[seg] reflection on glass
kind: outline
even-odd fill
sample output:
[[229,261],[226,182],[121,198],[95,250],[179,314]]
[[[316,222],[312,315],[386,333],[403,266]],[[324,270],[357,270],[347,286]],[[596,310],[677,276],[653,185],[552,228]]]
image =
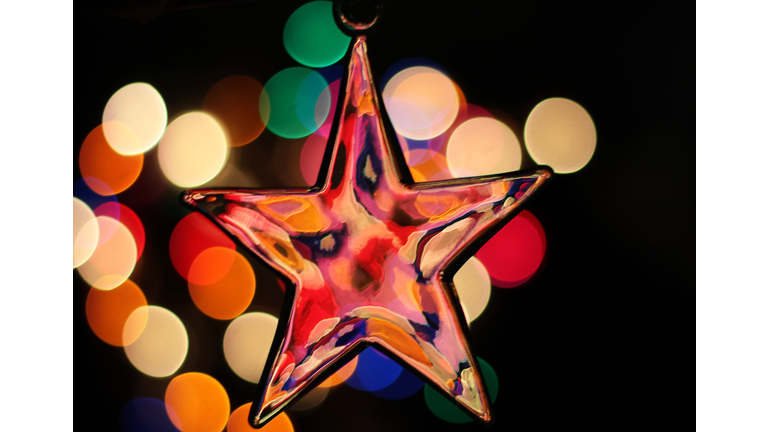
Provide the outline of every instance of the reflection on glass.
[[[443,420],[450,423],[470,423],[472,419],[452,403],[443,395],[427,384],[424,388],[424,395],[426,403],[431,412]],[[481,358],[477,358],[485,382],[487,385],[491,400],[491,403],[495,402],[498,392],[498,379],[497,375],[491,366]]]
[[351,56],[339,130],[327,175],[320,190],[240,189],[202,189],[186,191],[185,202],[208,216],[270,266],[293,282],[285,334],[277,335],[280,347],[266,365],[266,382],[260,383],[259,406],[254,405],[248,419],[263,425],[307,391],[330,368],[364,345],[371,344],[397,357],[483,421],[489,421],[489,401],[460,325],[451,292],[442,279],[443,270],[460,252],[482,236],[488,229],[509,217],[552,174],[547,170],[461,179],[410,186],[402,182],[392,153],[393,149],[384,133],[383,122],[367,59],[365,42],[362,38],[356,42]]

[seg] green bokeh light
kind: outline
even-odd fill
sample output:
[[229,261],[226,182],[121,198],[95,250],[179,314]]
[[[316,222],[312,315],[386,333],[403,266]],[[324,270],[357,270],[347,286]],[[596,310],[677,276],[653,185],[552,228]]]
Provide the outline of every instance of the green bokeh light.
[[[452,423],[468,423],[472,421],[472,418],[459,408],[455,404],[429,385],[424,385],[424,395],[427,406],[434,414],[443,420]],[[494,403],[498,394],[498,379],[497,375],[491,366],[478,356],[477,360],[491,399],[491,403]]]
[[310,67],[318,68],[330,65],[340,60],[345,54],[351,39],[340,31],[333,18],[332,3],[327,1],[318,1],[303,5],[290,16],[284,28],[283,39],[286,50],[297,62]]
[[325,120],[330,109],[330,99],[326,97],[320,98],[327,90],[328,84],[320,74],[312,70],[301,67],[293,67],[281,71],[274,75],[266,84],[260,98],[260,111],[263,121],[271,132],[281,137],[293,139],[307,136],[319,128]]

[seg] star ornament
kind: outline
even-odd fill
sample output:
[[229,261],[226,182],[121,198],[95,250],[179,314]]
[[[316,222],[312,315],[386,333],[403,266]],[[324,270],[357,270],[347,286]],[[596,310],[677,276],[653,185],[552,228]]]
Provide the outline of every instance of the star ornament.
[[491,421],[490,401],[478,367],[466,340],[467,326],[452,281],[452,275],[481,245],[481,239],[489,237],[521,210],[521,204],[552,174],[548,169],[415,184],[410,178],[400,149],[387,139],[383,111],[372,79],[364,35],[353,39],[344,85],[343,102],[316,186],[306,189],[203,189],[186,191],[182,200],[207,216],[294,285],[287,295],[283,313],[248,419],[258,429],[328,377],[365,348],[372,345],[416,374],[481,422]]

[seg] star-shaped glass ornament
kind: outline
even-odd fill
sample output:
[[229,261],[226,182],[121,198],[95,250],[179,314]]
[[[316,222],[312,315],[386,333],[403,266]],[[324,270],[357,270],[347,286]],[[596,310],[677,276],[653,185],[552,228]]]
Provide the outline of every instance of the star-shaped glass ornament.
[[467,342],[468,329],[452,280],[453,273],[494,233],[521,210],[521,206],[552,173],[547,169],[414,184],[397,141],[387,137],[386,116],[373,82],[367,54],[366,35],[353,37],[338,111],[316,186],[302,189],[202,189],[186,191],[182,200],[217,224],[290,282],[280,323],[248,419],[258,429],[310,391],[369,345],[394,359],[483,423],[491,420],[490,400],[479,369]]

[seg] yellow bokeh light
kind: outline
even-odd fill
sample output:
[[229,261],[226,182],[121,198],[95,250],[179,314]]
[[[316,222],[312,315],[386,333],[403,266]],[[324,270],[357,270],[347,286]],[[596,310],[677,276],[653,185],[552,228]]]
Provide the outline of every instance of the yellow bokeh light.
[[162,135],[167,123],[167,112],[165,104],[160,94],[151,85],[144,83],[134,83],[126,86],[117,91],[110,99],[105,108],[102,119],[104,134],[108,143],[118,153],[124,155],[134,155],[145,152],[153,147],[158,141]]
[[576,102],[562,98],[552,98],[540,102],[531,112],[526,122],[524,132],[525,144],[532,159],[540,164],[549,165],[556,173],[571,173],[579,170],[587,164],[595,151],[596,143],[596,128],[588,112]]
[[519,170],[521,162],[521,150],[519,142],[516,136],[509,127],[496,119],[485,117],[477,117],[469,120],[458,126],[451,136],[447,145],[446,156],[448,167],[452,175],[456,177],[467,177],[483,175],[504,173]]
[[[173,312],[158,306],[144,306],[136,309],[127,319],[123,332],[123,338],[124,342],[135,339],[132,343],[126,344],[124,349],[129,360],[138,370],[147,375],[155,377],[163,377],[168,376],[176,372],[185,359],[188,351],[188,337],[186,329],[181,321]],[[135,335],[140,332],[139,337]]]
[[272,315],[260,312],[254,312],[242,315],[233,320],[228,327],[225,333],[223,346],[226,360],[232,370],[241,378],[252,383],[258,383],[261,377],[277,327],[278,319]]
[[468,260],[454,276],[453,281],[461,304],[464,310],[466,319],[468,323],[477,318],[484,310],[489,302],[491,291],[491,281],[488,272],[480,261],[473,256]]
[[99,237],[98,245],[88,260],[77,268],[83,279],[94,287],[105,290],[113,289],[121,284],[129,277],[133,270],[136,262],[137,252],[136,244],[132,234],[121,222],[106,216],[100,216],[95,219],[98,225]]
[[318,386],[309,392],[295,403],[289,410],[295,412],[307,411],[317,407],[325,400],[331,387]]
[[391,121],[397,133],[410,139],[423,140],[435,137],[446,131],[456,118],[459,110],[459,97],[454,84],[447,76],[437,70],[427,67],[419,66],[406,69],[393,76],[384,89],[382,96]]
[[159,144],[158,155],[161,169],[166,177],[173,183],[181,187],[192,187],[201,185],[213,179],[223,168],[228,156],[228,145],[226,135],[223,129],[215,119],[209,115],[201,112],[194,112],[180,116],[169,124]]
[[80,199],[73,197],[73,268],[80,266],[88,260],[95,250],[97,246],[99,238],[99,226],[93,211],[83,202]]

